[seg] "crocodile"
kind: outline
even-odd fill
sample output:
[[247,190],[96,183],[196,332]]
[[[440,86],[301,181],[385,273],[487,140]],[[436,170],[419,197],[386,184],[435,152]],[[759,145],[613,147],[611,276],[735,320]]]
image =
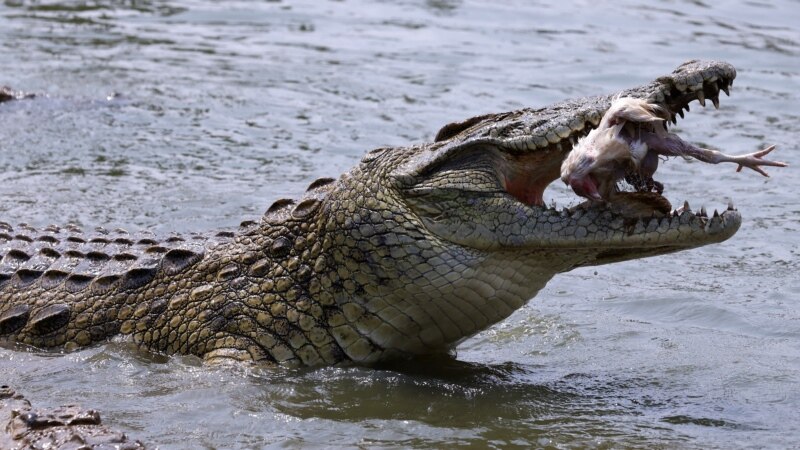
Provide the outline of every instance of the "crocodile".
[[300,199],[277,199],[259,220],[243,222],[238,228],[214,233],[159,236],[100,228],[87,232],[77,225],[35,227],[0,223],[0,341],[6,346],[71,352],[119,336],[150,352],[195,355],[209,362],[234,360],[293,366],[317,366],[349,361],[362,364],[450,351],[459,343],[509,316],[532,298],[557,274],[577,268],[666,254],[725,241],[740,228],[742,217],[732,205],[711,215],[685,207],[673,210],[661,193],[643,189],[620,193],[607,202],[590,201],[562,210],[544,204],[544,188],[559,178],[561,165],[577,141],[596,128],[615,98],[627,97],[658,105],[673,123],[693,101],[718,103],[720,90],[728,93],[737,71],[726,62],[692,60],[649,83],[613,94],[564,101],[550,106],[483,115],[442,127],[432,142],[370,150],[353,169],[339,177],[314,180]]

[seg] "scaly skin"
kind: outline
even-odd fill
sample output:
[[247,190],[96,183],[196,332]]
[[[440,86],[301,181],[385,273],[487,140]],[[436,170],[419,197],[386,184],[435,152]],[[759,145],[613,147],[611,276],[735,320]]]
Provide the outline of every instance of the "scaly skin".
[[0,440],[0,449],[47,449],[51,450],[62,449],[97,449],[142,450],[146,447],[140,442],[129,440],[125,434],[102,425],[99,413],[93,410],[84,410],[77,406],[73,405],[50,409],[34,409],[26,399],[6,386],[0,386]]
[[[4,342],[70,351],[120,335],[129,336],[139,347],[157,352],[192,354],[211,360],[222,358],[299,365],[324,365],[346,360],[369,363],[392,358],[448,351],[460,341],[502,320],[527,302],[556,274],[580,267],[658,255],[722,241],[736,233],[742,218],[733,208],[711,218],[687,211],[669,213],[669,202],[655,194],[618,195],[616,204],[587,204],[561,212],[544,206],[543,189],[559,177],[560,167],[573,142],[597,125],[615,96],[601,96],[569,101],[546,107],[478,117],[442,128],[434,143],[373,150],[354,169],[337,179],[316,180],[302,199],[276,201],[259,223],[244,224],[237,232],[210,237],[187,236],[161,240],[114,231],[85,234],[75,227],[38,229],[0,224],[0,337]],[[621,92],[625,95],[660,104],[674,116],[691,100],[718,99],[719,88],[727,90],[736,72],[728,63],[693,61],[646,85]]]

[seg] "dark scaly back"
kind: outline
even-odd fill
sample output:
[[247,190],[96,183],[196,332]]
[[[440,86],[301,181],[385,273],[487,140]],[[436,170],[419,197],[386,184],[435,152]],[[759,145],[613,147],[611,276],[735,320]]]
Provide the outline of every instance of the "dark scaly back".
[[[62,344],[58,331],[66,326],[73,314],[76,305],[92,298],[132,291],[149,283],[158,273],[177,274],[201,260],[210,241],[229,240],[227,232],[212,238],[200,235],[172,235],[160,240],[150,233],[130,234],[123,230],[109,231],[98,227],[89,235],[73,224],[62,227],[52,225],[39,230],[22,223],[15,226],[0,221],[0,340],[15,341],[17,334],[25,334],[27,343],[39,347],[57,346]],[[92,330],[90,342],[106,338],[118,332],[116,321],[110,320],[105,328]]]
[[139,348],[169,353],[193,354],[209,359],[228,358],[310,364],[333,363],[344,358],[327,325],[326,309],[334,308],[331,295],[322,293],[317,273],[328,269],[320,236],[321,209],[337,180],[325,178],[314,181],[300,200],[277,200],[259,221],[244,221],[238,230],[206,235],[174,235],[161,239],[149,234],[99,230],[87,235],[75,226],[51,226],[40,230],[24,225],[0,224],[0,343],[19,343],[35,347],[71,350],[106,340],[118,334],[128,335]]

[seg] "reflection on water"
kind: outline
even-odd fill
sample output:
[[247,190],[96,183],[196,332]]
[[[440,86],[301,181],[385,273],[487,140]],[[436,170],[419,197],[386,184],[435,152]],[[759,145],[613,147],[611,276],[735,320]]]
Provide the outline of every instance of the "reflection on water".
[[[265,446],[423,447],[465,445],[480,447],[590,447],[671,448],[790,447],[797,443],[800,369],[798,291],[798,178],[794,176],[800,83],[800,17],[793,1],[724,4],[688,1],[591,3],[437,1],[221,2],[189,1],[4,2],[0,9],[0,84],[38,94],[34,100],[0,105],[0,219],[40,226],[55,222],[191,231],[231,226],[258,215],[276,198],[297,196],[313,178],[341,174],[371,148],[429,140],[442,125],[478,114],[546,104],[569,97],[606,93],[652,79],[690,58],[724,59],[740,71],[730,98],[723,97],[720,112],[692,104],[692,112],[675,128],[682,137],[733,153],[779,144],[779,157],[793,165],[767,179],[681,160],[668,161],[659,169],[671,202],[722,208],[732,198],[746,220],[736,238],[724,244],[659,258],[580,270],[558,277],[530,304],[499,325],[460,345],[457,358],[422,360],[375,368],[343,367],[303,370],[206,367],[194,358],[142,354],[119,342],[67,355],[0,350],[0,378],[44,406],[79,402],[102,411],[105,421],[161,448],[261,448]],[[567,191],[555,184],[545,195],[561,205],[575,202]]]

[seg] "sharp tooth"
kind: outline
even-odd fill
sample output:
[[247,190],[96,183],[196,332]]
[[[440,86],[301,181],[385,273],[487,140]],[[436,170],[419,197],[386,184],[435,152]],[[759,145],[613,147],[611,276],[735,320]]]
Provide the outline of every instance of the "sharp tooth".
[[730,96],[730,93],[729,86],[723,85],[722,84],[721,88],[725,93],[728,96]]
[[674,114],[672,114],[671,117],[671,122],[676,125],[677,123],[676,115]]
[[717,210],[715,209],[714,211],[713,218],[719,218],[720,216]]
[[701,206],[700,215],[706,217],[707,217],[707,212],[705,206],[703,206],[702,208]]
[[688,103],[683,107],[685,108],[687,112],[690,112],[690,107]]
[[718,97],[712,97],[711,99],[713,104],[715,108],[715,109],[719,109],[719,101]]
[[704,93],[702,92],[704,91],[700,90],[698,91],[697,92],[697,98],[700,104],[704,107],[706,106]]
[[685,201],[683,206],[683,210],[681,211],[691,211],[690,205],[689,205],[688,201]]
[[685,118],[683,110],[681,108],[678,112],[678,113],[683,120],[684,116]]

